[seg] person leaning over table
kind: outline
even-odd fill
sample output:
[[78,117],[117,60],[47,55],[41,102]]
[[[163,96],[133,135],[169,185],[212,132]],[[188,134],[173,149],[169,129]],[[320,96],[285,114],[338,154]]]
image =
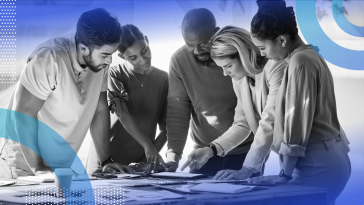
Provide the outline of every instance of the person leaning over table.
[[[151,65],[152,55],[148,39],[136,26],[129,24],[122,26],[123,35],[118,47],[118,56],[126,61],[116,66],[110,68],[109,77],[109,90],[108,94],[109,104],[113,113],[111,121],[111,155],[115,162],[128,165],[133,162],[137,162],[141,167],[151,165],[149,171],[157,171],[158,167],[153,164],[165,164],[158,152],[162,149],[166,141],[166,116],[168,85],[168,74],[165,72]],[[90,146],[90,150],[87,162],[87,172],[91,173],[100,168],[100,163],[97,159],[95,144],[91,142]],[[156,139],[155,139],[157,124],[160,131]]]
[[[333,81],[331,73],[324,59],[309,46],[304,43],[299,36],[293,8],[287,7],[284,1],[257,1],[259,9],[251,23],[252,40],[255,44],[267,58],[277,61],[284,59],[288,62],[277,97],[275,114],[273,139],[271,149],[279,155],[281,170],[280,175],[265,176],[261,179],[255,179],[251,181],[266,181],[284,184],[294,184],[321,187],[328,189],[328,204],[334,204],[336,199],[345,187],[351,173],[351,164],[347,152],[349,151],[348,142],[345,134],[342,130],[338,121]],[[248,177],[241,171],[224,170],[217,174],[214,178],[228,178],[244,179]],[[254,141],[252,147],[254,151]]]
[[[111,55],[115,52],[122,32],[117,18],[112,16],[105,9],[99,8],[82,13],[77,24],[76,34],[71,34],[61,37],[53,38],[39,45],[30,56],[13,93],[7,109],[23,113],[44,123],[59,134],[68,144],[63,144],[58,139],[47,138],[48,142],[63,147],[71,146],[77,154],[89,128],[93,139],[97,145],[98,158],[102,163],[103,171],[114,169],[121,171],[132,171],[129,167],[113,162],[110,157],[110,145],[109,136],[110,118],[107,101],[107,71],[112,59]],[[38,128],[38,122],[33,124],[27,124],[28,128],[16,127],[19,139],[25,138],[34,140],[33,143],[47,160],[48,166],[44,164],[42,158],[32,150],[14,141],[8,139],[1,143],[0,172],[0,178],[16,178],[20,176],[29,176],[52,172],[51,167],[70,167],[73,162],[75,156],[57,152],[53,149],[49,149],[49,144],[39,141],[38,137],[45,131]],[[18,118],[16,124],[24,123],[22,118]]]
[[287,65],[287,61],[277,61],[269,60],[265,57],[261,55],[259,49],[253,44],[249,32],[241,28],[232,26],[226,26],[218,31],[211,39],[211,56],[218,66],[222,68],[225,76],[230,76],[232,79],[234,90],[238,100],[235,110],[234,122],[230,128],[223,134],[212,142],[214,146],[214,151],[208,147],[196,149],[189,155],[188,160],[181,169],[183,169],[187,166],[200,168],[208,159],[216,155],[223,156],[247,139],[252,131],[254,134],[254,141],[242,166],[241,171],[248,178],[253,174],[263,170],[265,161],[270,151],[270,147],[273,136],[274,112],[276,95],[280,86],[284,70]]
[[[216,21],[212,12],[204,8],[199,8],[188,11],[183,19],[181,29],[183,38],[186,44],[176,51],[173,55],[170,62],[169,79],[169,88],[167,114],[167,159],[166,161],[167,171],[174,172],[178,167],[186,141],[189,128],[192,139],[195,143],[194,148],[198,148],[205,147],[224,133],[232,125],[234,118],[234,108],[236,107],[237,99],[233,89],[231,79],[224,77],[222,69],[217,66],[210,56],[210,51],[209,40],[219,29],[216,25]],[[190,173],[198,173],[210,175],[215,175],[220,169],[239,169],[244,161],[246,154],[249,149],[254,136],[251,134],[249,138],[226,155],[222,157],[216,156],[211,158],[199,169],[190,169]]]

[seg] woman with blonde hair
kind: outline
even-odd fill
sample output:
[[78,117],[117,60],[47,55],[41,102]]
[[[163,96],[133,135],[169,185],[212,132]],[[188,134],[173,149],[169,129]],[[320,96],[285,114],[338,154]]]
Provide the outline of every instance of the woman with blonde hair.
[[[238,99],[237,105],[235,109],[234,123],[222,136],[210,143],[210,147],[201,148],[194,150],[189,156],[188,160],[181,169],[183,169],[187,166],[193,169],[198,169],[204,165],[208,159],[214,156],[224,156],[228,154],[234,155],[230,151],[241,143],[248,140],[253,142],[240,171],[234,171],[242,178],[248,178],[252,176],[258,176],[263,172],[265,160],[269,153],[273,137],[273,128],[275,104],[275,98],[281,83],[283,72],[287,65],[286,61],[282,61],[276,62],[268,59],[261,55],[259,49],[253,44],[249,32],[241,28],[232,26],[226,26],[218,31],[212,38],[211,43],[211,56],[215,63],[222,68],[225,76],[231,76],[234,90]],[[225,170],[217,172],[215,178],[220,179]],[[228,179],[233,177],[224,175]]]

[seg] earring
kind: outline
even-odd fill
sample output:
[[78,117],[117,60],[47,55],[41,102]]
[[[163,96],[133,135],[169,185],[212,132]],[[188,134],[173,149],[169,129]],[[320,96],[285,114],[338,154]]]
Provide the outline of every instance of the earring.
[[282,43],[282,47],[285,47],[285,43]]

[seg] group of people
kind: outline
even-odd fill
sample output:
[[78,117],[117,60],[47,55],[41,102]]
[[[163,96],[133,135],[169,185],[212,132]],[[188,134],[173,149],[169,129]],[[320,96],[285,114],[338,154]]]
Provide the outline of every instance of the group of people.
[[[328,188],[328,202],[333,205],[350,177],[351,167],[348,152],[348,141],[338,121],[333,82],[330,70],[316,48],[305,44],[299,36],[293,8],[287,7],[284,1],[258,1],[258,10],[251,22],[251,31],[233,26],[217,27],[215,18],[211,11],[205,8],[193,9],[187,12],[182,20],[181,31],[185,44],[172,55],[170,62],[169,74],[151,65],[152,56],[148,38],[136,26],[129,24],[121,26],[116,18],[103,9],[95,9],[83,13],[78,21],[76,33],[48,40],[36,48],[29,58],[7,108],[33,117],[44,123],[61,135],[77,153],[89,128],[93,140],[91,144],[86,168],[88,172],[132,172],[137,169],[156,172],[163,171],[174,172],[178,168],[189,130],[195,145],[182,169],[189,167],[191,172],[211,175],[216,179],[245,179],[274,182],[280,184],[295,184]],[[0,177],[12,178],[50,172],[53,167],[46,166],[41,158],[28,148],[10,140],[5,140],[0,146]],[[265,163],[271,150],[279,155],[281,171],[279,175],[263,176]],[[109,69],[114,51],[124,62]],[[166,162],[158,153],[167,141]],[[58,153],[57,158],[61,161],[70,157]],[[19,131],[19,135],[32,133]],[[158,124],[159,134],[155,138]],[[135,161],[139,164],[127,166]]]

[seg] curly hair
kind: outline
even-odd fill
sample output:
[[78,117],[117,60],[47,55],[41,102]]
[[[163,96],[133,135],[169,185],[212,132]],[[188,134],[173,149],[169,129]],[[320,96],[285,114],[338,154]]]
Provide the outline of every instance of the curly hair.
[[122,32],[120,24],[116,17],[111,16],[109,12],[102,8],[98,8],[83,13],[80,17],[77,24],[77,30],[75,36],[77,43],[81,43],[88,47],[92,49],[96,46],[111,45],[109,44],[119,43]]
[[220,59],[228,57],[232,59],[239,58],[243,66],[248,73],[252,75],[255,75],[263,71],[264,66],[268,59],[261,55],[259,50],[253,43],[251,39],[250,33],[246,30],[238,27],[232,26],[227,26],[220,29],[211,39],[211,47],[210,54],[213,59]]
[[120,53],[124,53],[126,50],[127,49],[134,44],[136,40],[143,40],[144,38],[144,34],[135,26],[131,24],[127,24],[123,26],[122,27],[122,35],[121,40],[119,44],[117,49]]
[[282,0],[257,0],[256,2],[258,6],[258,11],[253,18],[251,24],[251,33],[255,36],[260,39],[264,39],[273,40],[279,36],[284,34],[288,34],[291,39],[294,40],[298,34],[298,30],[294,12],[293,7],[286,7],[286,2]]

